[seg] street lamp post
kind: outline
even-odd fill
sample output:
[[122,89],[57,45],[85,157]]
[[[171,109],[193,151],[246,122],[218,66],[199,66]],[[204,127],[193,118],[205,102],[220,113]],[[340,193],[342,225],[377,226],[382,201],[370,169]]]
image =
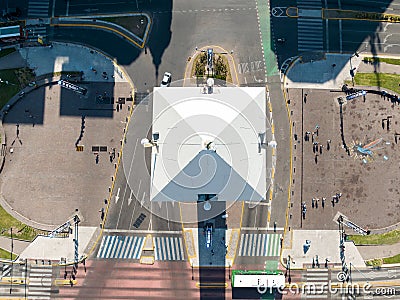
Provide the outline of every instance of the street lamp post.
[[193,263],[191,263],[192,275],[192,280],[194,280],[193,266]]
[[10,290],[10,295],[12,292],[13,274],[13,261],[12,263],[13,259],[12,255],[13,253],[13,237],[12,228],[10,228],[11,232],[11,248],[10,259],[11,263],[10,274],[11,279]]
[[355,76],[354,72],[356,68],[353,68],[352,64],[352,60],[351,60],[354,56],[359,57],[359,53],[357,51],[353,54],[352,54],[349,61],[350,61],[350,73],[352,80],[352,85],[354,88],[354,74]]
[[27,274],[28,270],[27,259],[25,259],[25,275],[24,273],[25,277],[24,292],[25,299],[27,299]]

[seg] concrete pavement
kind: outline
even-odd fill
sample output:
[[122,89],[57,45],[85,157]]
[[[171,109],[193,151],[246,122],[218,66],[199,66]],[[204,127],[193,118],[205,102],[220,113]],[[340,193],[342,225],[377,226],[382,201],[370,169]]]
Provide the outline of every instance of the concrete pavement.
[[357,246],[357,248],[364,260],[368,260],[371,259],[389,257],[394,256],[399,254],[400,245],[400,241],[398,243],[390,245],[369,245]]
[[[356,68],[355,72],[372,73],[376,72],[381,73],[399,73],[400,66],[385,63],[373,64],[361,62],[364,56],[372,57],[368,53],[364,53],[357,57],[349,55],[327,54],[324,60],[305,63],[301,63],[300,59],[295,60],[288,70],[284,80],[285,88],[333,89],[340,89],[345,80],[351,80],[350,69]],[[312,257],[316,255],[329,257],[335,262],[339,262],[338,257],[339,253],[338,248],[339,243],[337,231],[319,231],[317,232],[300,230],[292,230],[285,236],[282,258],[291,255],[296,264],[298,260],[300,264],[312,262]],[[389,245],[356,246],[352,243],[347,243],[346,248],[346,253],[350,250],[350,256],[346,256],[354,265],[359,264],[364,267],[363,260],[375,258],[392,256],[398,254],[399,244]],[[313,251],[306,254],[302,252],[302,246],[306,239],[317,241]],[[395,224],[386,228],[371,230],[375,233],[383,233],[398,228],[400,224]],[[333,246],[326,247],[328,244]],[[295,267],[299,267],[298,263]]]
[[[290,249],[284,249],[282,252],[282,258],[286,258],[290,255],[292,261],[296,262],[291,268],[303,268],[304,263],[310,265],[317,255],[321,266],[327,257],[330,264],[341,264],[339,246],[339,242],[340,238],[338,230],[294,230]],[[363,258],[359,253],[355,245],[351,242],[345,242],[346,256],[346,261],[347,263],[351,262],[355,267],[366,267]],[[304,250],[304,245],[307,240],[311,242],[310,248],[306,253]]]
[[[120,96],[129,97],[132,91],[132,84],[128,83],[123,71],[113,60],[97,52],[82,46],[54,42],[53,47],[22,48],[6,57],[2,58],[2,68],[17,68],[27,66],[34,69],[37,77],[51,77],[37,81],[38,88],[27,87],[23,98],[15,97],[6,105],[7,114],[2,111],[2,130],[6,147],[6,164],[2,174],[2,182],[8,182],[2,186],[1,203],[8,213],[32,227],[51,230],[65,221],[71,213],[70,205],[81,206],[80,211],[85,210],[83,223],[89,225],[98,225],[101,220],[98,211],[103,205],[108,193],[107,188],[115,168],[113,163],[108,162],[108,157],[100,158],[99,165],[95,164],[89,145],[106,145],[110,148],[119,148],[128,106],[134,104],[128,102],[122,108],[108,117],[98,119],[95,123],[98,128],[93,131],[89,129],[95,124],[89,119],[104,115],[103,110],[85,112],[86,124],[82,142],[88,144],[83,153],[75,151],[73,145],[80,130],[82,112],[74,112],[74,107],[78,108],[92,103],[95,96],[93,89],[105,90],[117,100]],[[73,260],[73,234],[68,238],[55,238],[39,237],[32,243],[14,240],[14,252],[25,258],[49,259],[58,260],[62,257],[66,257],[68,262]],[[39,87],[43,85],[48,85],[52,80],[56,82],[61,77],[52,77],[55,72],[84,70],[84,85],[90,84],[84,103],[78,95],[62,89],[56,84],[49,87]],[[84,189],[93,196],[93,190],[105,194],[96,196],[97,202],[89,201],[87,209],[83,209],[84,201],[74,204],[64,197],[78,192],[81,197]],[[80,237],[79,253],[83,254],[97,227],[80,227],[79,239]],[[47,174],[49,169],[60,170],[64,182],[67,174],[62,162],[72,168],[71,177],[67,176],[69,184],[50,183],[51,179],[56,179],[55,173]],[[16,191],[22,191],[13,184],[20,186],[14,175],[30,177],[23,180],[25,188],[36,182],[37,187],[31,188],[29,193],[12,198]],[[90,172],[91,167],[81,163],[77,164],[66,158],[67,153],[74,155],[89,156],[88,163],[97,169]],[[72,135],[71,145],[55,151],[67,138],[66,134],[72,126],[79,125]],[[11,241],[7,238],[0,238],[0,247],[10,251]],[[83,178],[87,175],[93,177],[92,182],[101,188],[90,188]],[[15,124],[20,124],[20,142],[15,143]],[[21,156],[24,149],[29,150],[28,156],[33,154],[32,148],[39,152],[30,159],[25,155]],[[56,190],[67,187],[71,188],[70,192],[61,191],[62,197],[56,195]],[[55,139],[54,132],[58,132],[62,128],[63,139]],[[47,163],[39,159],[48,146],[50,151],[43,157]],[[52,207],[56,199],[62,200],[64,204]],[[39,187],[44,181],[52,188]],[[49,197],[50,203],[46,203],[43,192]],[[71,178],[76,178],[80,183],[71,183]],[[42,195],[34,196],[34,191],[40,191]],[[38,140],[48,137],[50,141],[46,142]],[[108,78],[102,77],[102,72],[107,72]],[[61,125],[68,119],[73,123]],[[21,206],[17,205],[16,199],[21,199]],[[56,157],[62,160],[57,163],[53,162]],[[52,129],[47,126],[52,124],[58,127]],[[51,130],[47,133],[42,132],[47,127]],[[73,150],[62,154],[68,147]],[[79,118],[78,122],[74,121],[74,115]],[[81,171],[77,170],[80,166],[86,169]],[[92,71],[90,67],[96,68],[97,72]],[[96,133],[91,139],[90,132]],[[20,162],[26,167],[18,166]],[[92,198],[84,196],[87,201]],[[14,152],[8,153],[12,147]],[[68,98],[68,104],[64,101]]]
[[0,236],[0,248],[6,250],[6,251],[11,252],[11,243],[13,244],[13,253],[20,255],[29,245],[30,243],[29,241],[25,241],[16,239],[14,239],[11,241],[11,238]]

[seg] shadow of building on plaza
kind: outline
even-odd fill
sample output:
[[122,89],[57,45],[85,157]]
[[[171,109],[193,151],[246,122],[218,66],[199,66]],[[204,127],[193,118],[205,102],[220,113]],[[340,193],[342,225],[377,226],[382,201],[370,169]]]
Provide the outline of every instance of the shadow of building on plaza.
[[[276,54],[279,68],[285,67],[285,62],[288,58],[300,56],[304,62],[316,61],[324,58],[325,53],[341,53],[349,55],[349,60],[357,54],[366,53],[372,56],[376,56],[380,53],[386,52],[390,47],[397,46],[398,41],[396,36],[389,33],[391,29],[388,25],[394,23],[383,23],[370,20],[355,20],[356,14],[360,15],[364,12],[373,14],[368,16],[368,18],[376,17],[385,12],[393,1],[385,0],[367,5],[361,2],[348,0],[342,1],[340,8],[337,2],[328,4],[328,9],[339,9],[343,11],[352,11],[353,18],[343,15],[338,19],[326,19],[321,15],[328,16],[330,12],[319,13],[326,8],[322,0],[321,6],[300,1],[291,4],[289,1],[271,0],[270,5],[271,15],[270,19],[271,27],[271,38],[270,49]],[[298,7],[298,17],[286,17],[287,7]],[[379,73],[380,65],[378,61],[374,65],[375,72]],[[387,32],[386,38],[382,38],[381,32]],[[336,75],[341,67],[336,65]],[[297,80],[291,78],[288,73],[289,80]],[[329,81],[331,77],[321,81]],[[387,13],[391,13],[390,8]]]

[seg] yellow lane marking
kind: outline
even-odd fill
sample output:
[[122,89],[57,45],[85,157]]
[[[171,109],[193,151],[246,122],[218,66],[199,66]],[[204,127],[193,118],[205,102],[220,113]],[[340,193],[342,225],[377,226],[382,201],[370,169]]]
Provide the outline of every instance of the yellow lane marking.
[[[21,277],[2,277],[0,281],[0,284],[13,284],[20,285],[25,284],[25,278]],[[29,282],[28,278],[26,282],[29,283]]]
[[56,279],[54,282],[54,284],[58,286],[71,285],[71,284],[75,285],[77,284],[77,280],[61,279]]

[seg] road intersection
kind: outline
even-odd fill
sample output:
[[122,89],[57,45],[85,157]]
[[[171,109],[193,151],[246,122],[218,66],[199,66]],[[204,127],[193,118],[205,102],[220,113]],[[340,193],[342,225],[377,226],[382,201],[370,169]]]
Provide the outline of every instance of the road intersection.
[[[160,273],[164,262],[171,272],[171,262],[189,260],[188,254],[199,245],[189,249],[187,240],[179,235],[189,228],[182,227],[182,206],[171,203],[157,204],[149,202],[150,188],[150,151],[140,145],[141,138],[151,136],[152,96],[152,86],[157,86],[164,71],[171,71],[175,80],[185,73],[187,58],[193,57],[194,49],[213,44],[232,50],[239,83],[245,86],[266,86],[273,113],[273,122],[276,140],[279,146],[276,158],[277,164],[271,193],[273,197],[271,214],[268,213],[268,205],[258,205],[253,207],[247,203],[229,212],[230,217],[237,216],[238,227],[229,232],[225,246],[236,249],[235,265],[255,265],[266,260],[276,260],[280,255],[282,242],[281,237],[288,230],[286,209],[293,193],[292,186],[295,182],[293,164],[294,130],[290,113],[288,91],[283,89],[278,67],[287,58],[305,51],[348,52],[361,51],[374,53],[396,51],[395,24],[389,24],[379,27],[380,32],[367,43],[361,41],[365,36],[366,26],[348,36],[349,28],[360,25],[354,21],[318,20],[317,24],[308,18],[294,20],[283,15],[285,3],[280,2],[278,7],[271,0],[273,29],[269,29],[269,6],[259,1],[245,4],[239,1],[230,0],[223,4],[211,2],[206,4],[183,1],[165,2],[161,8],[153,2],[137,1],[121,2],[121,6],[110,6],[107,2],[99,1],[94,7],[92,3],[75,3],[55,1],[50,6],[53,16],[71,16],[106,13],[112,14],[140,9],[151,15],[152,27],[145,49],[129,45],[121,38],[109,33],[87,29],[52,27],[44,31],[53,40],[83,43],[107,53],[125,70],[135,84],[135,108],[129,118],[120,121],[122,125],[131,125],[121,140],[125,150],[117,154],[122,162],[125,156],[138,158],[116,165],[118,172],[112,178],[112,187],[107,201],[103,235],[91,253],[98,259],[108,260],[114,258],[140,260],[148,233],[152,234],[151,239],[154,246],[156,265]],[[222,273],[195,269],[200,283],[211,279],[217,282],[227,282],[226,268]],[[333,1],[298,1],[298,6],[306,10],[318,10],[336,5]],[[297,41],[289,39],[284,46],[272,42],[287,33],[291,26],[297,27]],[[205,288],[199,288],[200,296],[206,297],[227,294],[219,289],[207,293]],[[95,259],[92,269],[102,271],[115,268],[116,264],[110,262],[106,265],[97,264]],[[131,290],[124,295],[140,295],[148,290]],[[310,27],[317,28],[320,32],[314,37],[307,32]],[[153,214],[157,210],[169,213],[168,219]],[[190,268],[186,265],[181,267],[185,276],[190,278]],[[89,291],[78,284],[81,298]],[[354,5],[347,4],[342,1],[342,9],[354,9]],[[376,25],[369,23],[368,32],[374,32]],[[186,290],[179,286],[175,295]],[[396,9],[397,4],[393,2],[388,9]],[[34,10],[32,4],[28,17]],[[203,242],[201,237],[194,244]],[[98,215],[92,218],[99,222]],[[234,235],[241,228],[240,235]],[[139,279],[131,279],[137,284]],[[285,30],[281,25],[285,21]],[[378,40],[383,37],[383,44]],[[110,43],[103,43],[106,38]]]

